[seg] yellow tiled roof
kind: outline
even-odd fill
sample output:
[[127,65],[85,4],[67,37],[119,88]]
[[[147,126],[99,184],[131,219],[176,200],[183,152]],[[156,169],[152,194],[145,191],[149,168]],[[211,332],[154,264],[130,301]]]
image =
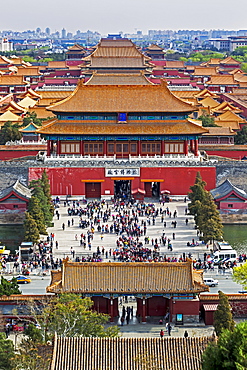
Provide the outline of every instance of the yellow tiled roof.
[[221,127],[228,128],[228,127],[232,129],[233,130],[239,130],[240,128],[239,123],[236,121],[223,121],[215,119],[215,124],[216,124]]
[[0,122],[4,122],[11,121],[18,122],[22,121],[22,118],[19,116],[15,114],[9,110],[0,115]]
[[212,85],[238,85],[238,83],[234,80],[234,76],[232,75],[217,75],[215,76],[211,76],[210,81],[207,82],[207,84]]
[[0,85],[25,85],[28,83],[24,80],[24,76],[8,75],[1,75],[0,78]]
[[39,72],[39,67],[28,67],[24,68],[18,67],[18,69],[16,75],[19,76],[37,76],[41,75],[40,70]]
[[132,294],[164,293],[197,293],[208,290],[208,287],[203,283],[202,274],[198,277],[193,270],[192,261],[177,263],[172,262],[144,263],[109,263],[99,262],[95,263],[77,262],[70,262],[64,259],[62,267],[62,280],[58,282],[58,274],[51,277],[56,276],[56,281],[51,281],[51,285],[47,288],[47,292],[60,293],[64,292],[85,293],[128,293]]
[[206,98],[200,101],[199,103],[205,107],[208,107],[213,108],[219,105],[219,103],[215,100],[210,97],[206,97]]
[[128,370],[160,369],[181,370],[201,370],[201,361],[202,355],[208,344],[216,339],[212,337],[165,338],[97,338],[75,337],[55,337],[52,360],[51,370]]
[[[228,126],[229,127],[208,127],[208,133],[203,134],[203,136],[233,136],[237,134]],[[219,123],[215,121],[216,125],[217,124]]]
[[40,119],[47,119],[48,117],[52,117],[54,116],[52,112],[51,111],[47,111],[45,107],[39,107],[35,106],[29,109],[30,112],[33,112],[37,114],[37,118]]
[[185,68],[184,63],[183,61],[171,61],[167,60],[166,63],[165,69],[166,67],[166,69],[173,68]]
[[19,101],[18,104],[19,105],[22,107],[27,108],[29,108],[35,106],[37,103],[37,101],[27,96],[26,97]]
[[232,112],[238,113],[242,112],[242,110],[236,107],[232,104],[226,101],[223,102],[214,108],[212,108],[212,111],[215,112],[224,112],[229,110],[230,111],[234,111]]
[[229,110],[222,114],[217,117],[217,120],[226,121],[236,121],[240,123],[246,123],[246,120],[245,120],[236,114],[232,111]]
[[184,102],[171,93],[164,81],[158,85],[123,85],[119,86],[115,85],[84,85],[82,81],[80,81],[77,86],[77,87],[69,97],[49,107],[48,109],[57,112],[191,112],[196,109],[191,106],[191,105]]
[[153,84],[141,73],[108,73],[110,74],[104,73],[93,73],[93,74],[89,80],[84,84],[89,85],[148,85]]
[[201,67],[196,66],[193,74],[196,76],[209,76],[216,75],[217,73],[217,67]]
[[207,128],[201,127],[189,120],[179,121],[174,121],[174,123],[162,123],[164,122],[156,123],[141,123],[138,121],[126,124],[110,123],[104,123],[97,121],[81,121],[77,123],[74,123],[70,121],[63,121],[55,119],[37,131],[37,132],[45,134],[50,134],[93,135],[133,135],[131,134],[140,135],[146,135],[150,134],[157,135],[169,135],[178,134],[182,135],[191,134],[200,134],[207,132]]

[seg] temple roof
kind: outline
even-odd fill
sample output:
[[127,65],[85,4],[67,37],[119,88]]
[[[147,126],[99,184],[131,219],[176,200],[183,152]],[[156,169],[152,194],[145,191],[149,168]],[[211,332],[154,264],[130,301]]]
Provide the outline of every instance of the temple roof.
[[211,76],[210,81],[207,81],[206,84],[211,85],[238,85],[238,83],[234,80],[234,76],[232,75],[217,75],[215,76]]
[[1,75],[0,78],[0,85],[8,86],[11,85],[25,85],[29,83],[24,80],[24,76],[10,75]]
[[36,133],[37,129],[41,127],[36,125],[31,121],[28,125],[23,128],[19,129],[20,132],[27,133]]
[[164,81],[158,85],[123,85],[119,86],[115,85],[84,85],[81,80],[70,96],[60,102],[56,103],[47,109],[57,112],[140,112],[191,112],[196,109],[189,104],[184,102],[171,93]]
[[210,97],[206,97],[206,98],[200,101],[200,104],[204,106],[204,107],[208,107],[213,108],[219,105],[219,102]]
[[229,110],[225,112],[217,117],[217,120],[224,121],[236,121],[240,123],[246,123],[246,120],[242,118],[236,114],[232,111]]
[[87,370],[91,370],[95,369],[99,370],[131,370],[152,369],[200,370],[201,370],[201,361],[202,355],[208,344],[215,339],[211,337],[166,338],[105,338],[69,337],[59,337],[55,336],[51,366],[51,370]]
[[165,69],[174,68],[176,69],[183,68],[181,69],[185,68],[184,61],[171,61],[167,60],[166,62]]
[[238,188],[234,185],[227,179],[223,182],[223,183],[214,189],[213,188],[210,192],[215,200],[221,199],[226,197],[232,193],[234,193],[240,197],[242,199],[247,200],[247,195],[245,191]]
[[19,105],[22,107],[27,108],[29,108],[35,106],[37,103],[37,101],[27,96],[26,97],[19,101],[18,104]]
[[130,39],[119,39],[115,40],[111,39],[101,39],[93,53],[82,59],[85,61],[90,62],[89,66],[93,68],[117,68],[115,67],[124,68],[138,68],[142,69],[148,67],[147,61],[152,59],[143,54]]
[[10,121],[17,122],[22,121],[22,118],[19,116],[15,114],[9,110],[0,115],[0,122],[5,122]]
[[73,45],[74,46],[69,47],[66,53],[71,52],[78,52],[85,51],[85,48],[81,45],[77,43]]
[[79,293],[128,293],[132,294],[165,293],[198,293],[204,291],[208,291],[208,287],[203,282],[203,277],[193,270],[192,264],[191,260],[179,263],[171,262],[143,263],[105,262],[90,263],[84,262],[70,262],[64,259],[61,271],[53,271],[51,284],[47,288],[47,292],[56,293],[68,292]]
[[200,98],[213,97],[217,97],[217,94],[213,93],[213,92],[206,89],[205,89],[201,90],[202,91],[196,93],[195,96],[195,97]]
[[233,65],[231,64],[239,65],[242,63],[238,61],[237,60],[230,56],[220,61],[220,64],[228,64]]
[[156,44],[152,44],[146,48],[148,49],[146,50],[151,51],[163,51],[164,49],[164,48],[159,46]]
[[161,121],[159,122],[140,123],[140,121],[133,121],[127,124],[119,124],[115,122],[108,123],[100,121],[82,121],[74,123],[70,121],[60,120],[50,120],[49,123],[38,130],[39,133],[48,134],[57,134],[61,135],[65,134],[78,135],[128,135],[150,135],[148,134],[157,135],[199,135],[209,131],[207,129],[189,120],[177,120],[173,122],[165,123]]
[[5,189],[0,192],[0,201],[4,198],[5,198],[10,194],[14,192],[15,193],[21,197],[23,197],[27,199],[30,199],[31,197],[31,191],[28,187],[23,184],[18,180],[15,183]]
[[225,101],[223,101],[223,102],[214,108],[212,108],[212,111],[218,113],[218,112],[222,112],[224,113],[226,111],[232,111],[236,113],[239,113],[243,111],[237,107],[235,107],[232,103]]
[[88,85],[148,85],[153,84],[141,73],[107,73],[93,73],[93,74],[89,80],[84,84]]
[[41,75],[40,70],[39,72],[39,67],[35,67],[37,66],[33,67],[18,67],[16,75],[25,76],[37,76]]
[[[235,136],[236,134],[232,129],[232,128],[228,126],[229,127],[207,127],[208,131],[209,132],[202,135],[204,136]],[[218,122],[215,123],[218,124]],[[217,147],[218,149],[218,146]]]
[[216,75],[217,73],[217,67],[206,67],[196,66],[194,70],[194,73],[192,73],[196,76],[207,76]]

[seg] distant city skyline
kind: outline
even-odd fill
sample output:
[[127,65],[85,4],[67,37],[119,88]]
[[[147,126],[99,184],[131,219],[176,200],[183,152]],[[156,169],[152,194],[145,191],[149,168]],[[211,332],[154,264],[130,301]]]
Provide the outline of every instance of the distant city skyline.
[[224,0],[207,0],[207,2],[199,2],[196,0],[175,0],[171,1],[157,0],[153,2],[142,0],[96,0],[86,1],[70,0],[70,2],[63,0],[44,0],[40,3],[29,0],[23,0],[20,2],[15,2],[11,8],[7,5],[5,1],[0,0],[2,12],[1,23],[1,30],[23,31],[28,29],[33,30],[39,27],[44,32],[48,26],[52,33],[57,31],[61,32],[64,27],[67,32],[75,33],[78,29],[84,32],[88,30],[97,31],[103,35],[110,33],[134,33],[139,30],[146,34],[148,30],[165,30],[169,29],[173,30],[184,29],[223,29],[234,30],[247,28],[246,16],[247,8],[247,4],[246,0],[235,0],[233,4],[229,4]]

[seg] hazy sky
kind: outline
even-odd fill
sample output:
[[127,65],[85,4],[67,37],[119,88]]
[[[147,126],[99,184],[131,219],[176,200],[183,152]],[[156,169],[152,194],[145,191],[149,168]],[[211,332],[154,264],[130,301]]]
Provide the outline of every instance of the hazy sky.
[[0,30],[6,30],[11,29],[17,31],[21,31],[29,29],[35,29],[39,26],[43,31],[46,27],[50,27],[52,32],[64,28],[68,31],[73,33],[77,30],[85,31],[89,29],[93,31],[97,31],[103,34],[120,32],[131,33],[141,30],[145,33],[150,29],[224,29],[247,29],[247,0],[236,0],[232,1],[228,0],[171,0],[13,0],[8,2],[5,0],[0,0],[1,12]]

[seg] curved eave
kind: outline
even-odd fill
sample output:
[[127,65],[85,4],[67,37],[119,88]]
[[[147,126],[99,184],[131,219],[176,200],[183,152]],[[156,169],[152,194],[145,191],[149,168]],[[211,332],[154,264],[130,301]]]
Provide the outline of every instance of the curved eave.
[[55,113],[76,112],[132,112],[166,112],[191,113],[197,109],[171,93],[164,80],[161,84],[155,85],[85,85],[81,79],[76,88],[72,93],[72,94],[63,100],[54,104],[46,109],[50,110]]

